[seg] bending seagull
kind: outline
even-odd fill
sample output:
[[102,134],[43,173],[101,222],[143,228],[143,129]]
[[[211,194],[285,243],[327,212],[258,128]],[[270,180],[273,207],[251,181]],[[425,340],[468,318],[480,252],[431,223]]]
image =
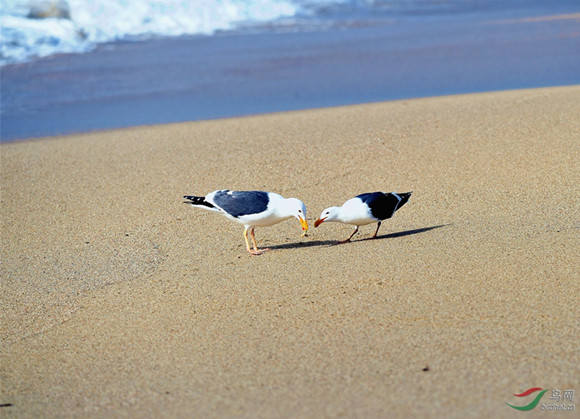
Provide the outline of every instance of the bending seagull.
[[346,240],[338,242],[341,244],[349,242],[353,236],[357,233],[360,226],[378,222],[377,228],[372,238],[376,238],[379,229],[382,221],[392,217],[396,211],[406,203],[413,192],[401,193],[390,192],[392,193],[374,192],[359,195],[347,201],[340,207],[329,207],[322,212],[319,219],[315,223],[315,228],[326,221],[332,221],[355,225],[356,227],[353,233]]
[[[204,197],[194,196],[184,196],[188,201],[184,202],[193,206],[221,213],[228,218],[244,225],[244,236],[248,252],[254,255],[259,255],[271,249],[258,250],[254,233],[255,227],[272,225],[292,217],[297,217],[306,235],[308,228],[306,217],[306,207],[301,201],[295,198],[286,199],[280,195],[272,192],[252,191],[232,191],[224,189],[212,192]],[[253,244],[253,251],[250,247],[248,239],[248,229],[251,235]]]

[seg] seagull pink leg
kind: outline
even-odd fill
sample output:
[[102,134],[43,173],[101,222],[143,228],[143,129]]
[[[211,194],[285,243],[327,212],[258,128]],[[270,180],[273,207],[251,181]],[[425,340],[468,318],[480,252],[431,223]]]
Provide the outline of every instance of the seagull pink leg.
[[252,227],[250,231],[254,247],[254,249],[256,253],[252,253],[258,255],[263,253],[264,252],[271,250],[270,248],[258,250],[254,232],[254,227]]
[[[260,255],[261,253],[256,250],[257,251],[252,250],[249,243],[247,235],[248,229],[247,227],[244,231],[244,237],[246,242],[247,250],[250,253],[254,255]],[[253,227],[251,231],[252,233],[252,238],[253,236]],[[254,243],[255,245],[255,241],[254,239]]]
[[338,244],[344,244],[350,242],[351,238],[358,232],[358,227],[357,225],[354,231],[346,240],[340,241],[339,240]]

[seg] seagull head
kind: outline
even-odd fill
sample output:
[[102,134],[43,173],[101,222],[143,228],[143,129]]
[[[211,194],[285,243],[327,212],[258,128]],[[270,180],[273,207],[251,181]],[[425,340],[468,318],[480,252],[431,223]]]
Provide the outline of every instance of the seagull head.
[[298,219],[305,234],[308,232],[308,225],[306,219],[306,207],[303,202],[295,198],[290,198],[285,200],[285,209],[290,216],[293,216]]
[[322,212],[320,216],[316,221],[315,223],[315,227],[317,227],[321,224],[326,221],[334,221],[338,216],[339,211],[340,207],[330,207],[322,211]]

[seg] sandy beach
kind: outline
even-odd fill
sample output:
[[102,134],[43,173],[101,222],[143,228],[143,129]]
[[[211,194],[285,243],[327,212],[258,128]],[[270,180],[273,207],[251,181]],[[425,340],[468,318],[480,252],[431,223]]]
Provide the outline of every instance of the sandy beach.
[[[151,126],[2,144],[1,374],[1,417],[402,417],[513,417],[523,414],[505,404],[526,405],[535,397],[513,397],[533,386],[551,390],[541,400],[547,404],[552,390],[576,390],[575,404],[579,403],[580,371],[579,184],[580,86],[573,86],[398,101],[219,120]],[[218,215],[183,205],[182,194],[202,195],[219,188],[271,190],[306,202],[311,233],[305,238],[296,219],[255,231],[260,244],[273,250],[257,257],[246,253],[241,226]],[[313,223],[323,209],[366,191],[414,191],[410,202],[381,227],[379,239],[369,240],[375,226],[364,226],[351,244],[334,245],[351,234],[352,226],[327,223],[315,229]],[[525,417],[566,414],[542,411],[540,404]]]

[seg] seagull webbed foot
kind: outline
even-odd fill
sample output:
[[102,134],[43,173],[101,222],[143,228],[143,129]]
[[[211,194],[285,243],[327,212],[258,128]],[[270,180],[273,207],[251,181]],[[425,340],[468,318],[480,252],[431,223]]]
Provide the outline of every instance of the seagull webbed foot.
[[247,249],[250,254],[255,255],[261,255],[267,251],[272,250],[269,248],[265,249]]
[[336,244],[344,244],[350,242],[352,237],[358,232],[359,227],[357,226],[356,226],[354,231],[346,240],[340,241]]
[[[255,238],[254,229],[252,226],[251,228],[247,228],[244,232],[244,236],[246,241],[247,247],[247,251],[253,255],[260,255],[267,251],[268,251],[272,250],[269,248],[263,249],[259,249],[257,248],[257,244]],[[247,233],[248,229],[250,230],[250,234],[252,239],[253,247],[253,249],[250,248],[250,245],[247,237]]]

